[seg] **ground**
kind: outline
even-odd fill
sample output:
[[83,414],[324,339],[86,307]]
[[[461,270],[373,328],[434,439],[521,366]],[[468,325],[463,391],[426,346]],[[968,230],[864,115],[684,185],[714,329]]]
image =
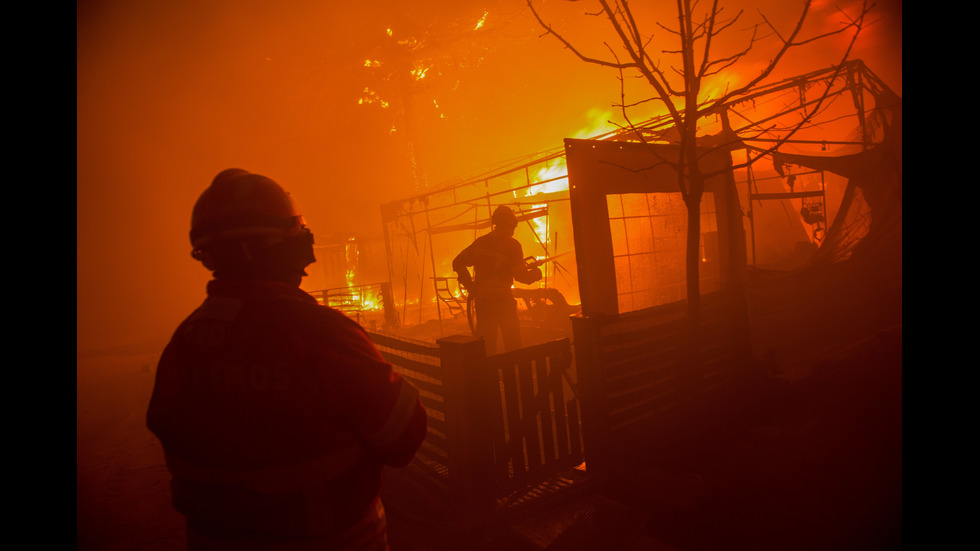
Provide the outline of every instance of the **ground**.
[[[716,550],[889,550],[901,548],[902,502],[902,352],[900,326],[856,342],[810,364],[804,377],[772,380],[771,392],[760,399],[751,420],[711,439],[651,459],[650,463],[564,502],[497,527],[460,534],[449,534],[391,514],[392,551],[437,551],[457,549],[516,551],[533,550],[711,551]],[[157,353],[146,353],[78,358],[77,372],[77,549],[88,551],[164,551],[184,548],[182,518],[169,507],[168,477],[159,444],[145,428],[145,413],[152,386]]]

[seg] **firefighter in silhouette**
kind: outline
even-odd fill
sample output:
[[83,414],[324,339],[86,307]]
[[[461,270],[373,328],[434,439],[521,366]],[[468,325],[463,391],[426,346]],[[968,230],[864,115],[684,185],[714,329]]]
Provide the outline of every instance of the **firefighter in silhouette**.
[[[512,350],[521,347],[521,337],[516,302],[511,291],[514,280],[529,285],[543,278],[539,267],[528,268],[525,263],[521,244],[513,236],[518,223],[515,213],[507,206],[499,206],[491,215],[492,231],[479,237],[469,246],[459,253],[453,262],[453,269],[457,274],[459,283],[475,301],[476,322],[474,330],[475,336],[484,338],[488,355],[496,353],[497,335],[502,335],[504,350]],[[474,267],[475,275],[471,276],[468,269]]]
[[193,207],[190,236],[194,257],[213,273],[204,302],[179,327],[160,358],[146,423],[162,444],[171,480],[172,505],[186,517],[188,550],[387,550],[387,528],[379,496],[383,466],[403,466],[412,459],[426,434],[426,418],[415,388],[391,369],[359,325],[334,309],[323,306],[299,288],[306,266],[315,261],[312,236],[285,190],[268,178],[239,169],[229,169],[218,174]]

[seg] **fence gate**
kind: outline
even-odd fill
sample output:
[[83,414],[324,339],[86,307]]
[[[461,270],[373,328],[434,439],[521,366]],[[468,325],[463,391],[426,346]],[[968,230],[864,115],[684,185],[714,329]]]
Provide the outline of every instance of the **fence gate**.
[[417,386],[428,417],[428,435],[419,452],[408,467],[388,470],[386,488],[393,494],[389,503],[436,522],[467,522],[552,495],[576,483],[563,474],[583,462],[583,443],[570,340],[566,338],[487,357],[483,341],[469,336],[456,336],[439,339],[437,346],[403,340],[390,335],[368,333],[393,368]]
[[502,491],[519,491],[582,463],[583,455],[578,400],[575,395],[570,340],[565,338],[488,357],[488,367],[496,376],[499,400],[495,402],[494,418],[498,421],[492,433],[494,477]]

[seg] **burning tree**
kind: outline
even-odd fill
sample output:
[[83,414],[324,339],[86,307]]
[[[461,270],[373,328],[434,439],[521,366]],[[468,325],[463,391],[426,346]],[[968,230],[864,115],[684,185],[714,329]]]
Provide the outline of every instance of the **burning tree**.
[[447,117],[442,102],[459,84],[459,73],[479,66],[489,47],[484,37],[488,12],[471,13],[464,9],[462,14],[451,13],[442,19],[426,12],[423,24],[415,21],[419,17],[405,17],[404,25],[387,27],[363,63],[369,74],[368,83],[358,101],[360,105],[374,105],[394,111],[389,131],[390,135],[403,132],[416,193],[428,187],[426,170],[419,150],[420,134],[420,122],[425,116],[440,119]]
[[[704,7],[691,0],[676,0],[677,23],[673,26],[656,23],[655,28],[675,43],[656,51],[654,45],[666,41],[642,28],[627,0],[598,0],[599,10],[585,14],[606,19],[625,57],[605,41],[608,58],[589,56],[547,22],[536,9],[532,0],[527,0],[528,6],[542,28],[583,61],[617,70],[621,87],[619,108],[634,137],[645,143],[669,141],[678,145],[676,158],[666,158],[651,147],[658,164],[670,165],[677,174],[679,188],[687,210],[686,283],[688,318],[694,351],[698,350],[700,319],[699,239],[701,223],[701,202],[706,180],[714,175],[702,169],[699,160],[708,150],[733,146],[740,139],[733,131],[727,115],[731,102],[766,81],[791,50],[812,45],[831,36],[851,32],[850,41],[843,51],[836,70],[841,72],[871,8],[866,1],[853,15],[840,10],[843,20],[838,28],[804,37],[803,28],[813,2],[804,0],[801,13],[787,35],[762,13],[760,21],[748,27],[747,43],[740,49],[718,55],[714,50],[724,33],[735,30],[743,11],[728,16],[717,0]],[[711,95],[709,86],[746,58],[757,44],[765,38],[775,38],[778,44],[776,52],[756,75],[740,86]],[[837,71],[828,79],[825,94],[802,111],[800,119],[781,129],[780,137],[767,149],[750,154],[737,168],[742,168],[773,152],[800,130],[809,125],[829,92]],[[659,104],[673,123],[670,131],[654,137],[631,122],[630,111]],[[654,91],[652,96],[630,103],[626,101],[626,74],[632,71]],[[699,121],[708,117],[721,117],[723,132],[713,137],[699,135]]]

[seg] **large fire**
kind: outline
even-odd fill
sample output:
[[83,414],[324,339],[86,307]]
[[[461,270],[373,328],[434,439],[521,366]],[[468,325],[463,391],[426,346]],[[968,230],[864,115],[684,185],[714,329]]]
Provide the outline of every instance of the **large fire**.
[[[558,157],[536,170],[535,175],[531,180],[533,184],[526,188],[524,198],[532,198],[537,195],[564,192],[568,191],[567,169],[564,157]],[[588,111],[587,116],[589,122],[585,126],[568,137],[579,139],[591,138],[609,133],[619,128],[611,122],[612,111],[595,108]],[[534,228],[538,242],[542,244],[547,251],[551,251],[552,237],[549,233],[550,214],[545,216],[534,218],[531,222]],[[548,203],[532,203],[532,209],[544,209],[548,208]],[[517,199],[517,191],[513,195]]]

